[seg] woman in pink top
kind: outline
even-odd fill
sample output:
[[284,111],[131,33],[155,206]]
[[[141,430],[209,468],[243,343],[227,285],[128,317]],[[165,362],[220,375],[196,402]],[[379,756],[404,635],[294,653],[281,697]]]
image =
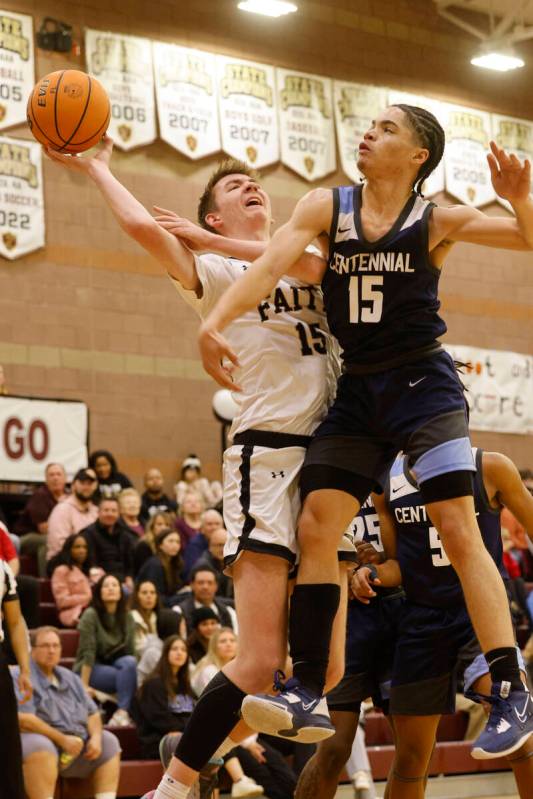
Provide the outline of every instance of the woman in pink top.
[[68,537],[58,555],[54,558],[51,587],[55,602],[59,612],[59,618],[64,627],[76,627],[80,616],[83,611],[90,603],[92,599],[92,586],[103,574],[103,569],[92,567],[89,560],[87,543],[84,537],[78,533]]

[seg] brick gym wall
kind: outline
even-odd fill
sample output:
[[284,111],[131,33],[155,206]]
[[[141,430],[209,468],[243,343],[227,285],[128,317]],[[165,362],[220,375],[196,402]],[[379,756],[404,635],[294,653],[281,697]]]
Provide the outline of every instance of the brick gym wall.
[[[85,399],[91,410],[91,447],[108,447],[140,487],[143,470],[152,463],[162,467],[169,485],[177,474],[177,463],[190,451],[197,451],[212,477],[219,472],[219,428],[211,414],[211,398],[216,386],[202,374],[195,343],[196,318],[177,297],[155,262],[123,234],[90,183],[45,162],[47,248],[11,263],[0,260],[0,357],[11,393]],[[528,66],[517,73],[500,74],[477,71],[467,63],[475,41],[439,18],[429,0],[321,0],[301,0],[301,13],[284,19],[270,20],[236,11],[236,0],[77,0],[73,4],[55,0],[3,0],[2,8],[33,15],[36,29],[46,15],[72,23],[76,40],[82,42],[84,27],[134,34],[336,77],[433,95],[437,98],[533,119],[531,84],[533,49],[526,43],[522,49],[530,54]],[[533,256],[463,245],[457,246],[444,271],[441,286],[449,342],[532,352]],[[151,145],[126,154],[115,152],[112,165],[119,179],[149,208],[155,203],[175,209],[184,215],[195,215],[195,200],[219,157],[190,162],[159,140]],[[277,224],[283,222],[309,185],[280,165],[264,171],[264,186],[272,197]],[[476,444],[505,451],[521,466],[533,464],[530,437],[495,434],[473,434]],[[61,68],[84,68],[85,58],[37,51],[37,76]],[[340,170],[323,183],[329,186],[347,182]],[[23,126],[9,131],[13,136],[30,136]],[[506,213],[497,205],[485,209],[489,214]]]

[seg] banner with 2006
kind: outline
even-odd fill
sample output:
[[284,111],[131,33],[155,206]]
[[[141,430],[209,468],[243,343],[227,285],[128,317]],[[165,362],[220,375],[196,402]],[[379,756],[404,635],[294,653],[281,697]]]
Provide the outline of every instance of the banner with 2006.
[[111,105],[111,118],[108,132],[120,149],[127,150],[152,142],[156,136],[154,93],[154,86],[151,42],[147,39],[87,29],[85,42],[88,71],[100,81],[108,93]]

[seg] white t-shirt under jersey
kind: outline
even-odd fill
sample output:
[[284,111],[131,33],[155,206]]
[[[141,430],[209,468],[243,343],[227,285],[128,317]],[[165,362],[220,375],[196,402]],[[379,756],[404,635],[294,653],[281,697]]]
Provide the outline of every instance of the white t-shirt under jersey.
[[[308,285],[285,276],[269,297],[258,307],[238,318],[227,327],[224,334],[237,355],[241,366],[235,373],[235,380],[244,390],[232,394],[240,409],[231,427],[231,436],[250,428],[302,435],[310,435],[323,418],[334,396],[339,361],[333,354],[336,350],[327,326],[320,287]],[[186,290],[176,280],[172,281],[177,290],[201,318],[205,318],[225,291],[250,267],[250,263],[214,254],[195,256],[196,269],[202,288],[202,295],[199,299],[194,291]]]

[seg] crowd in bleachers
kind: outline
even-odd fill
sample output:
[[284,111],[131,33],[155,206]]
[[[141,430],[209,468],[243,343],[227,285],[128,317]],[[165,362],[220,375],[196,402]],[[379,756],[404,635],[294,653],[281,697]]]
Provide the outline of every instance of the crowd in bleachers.
[[[106,721],[106,735],[126,733],[136,726],[140,758],[157,759],[162,736],[174,736],[182,730],[201,690],[217,670],[234,657],[239,626],[233,604],[233,582],[223,571],[223,550],[226,536],[220,511],[222,496],[220,483],[208,481],[201,473],[201,462],[194,454],[185,459],[172,499],[164,491],[164,478],[157,467],[146,471],[142,496],[120,470],[112,454],[101,449],[90,455],[88,467],[76,472],[69,488],[62,464],[47,465],[43,485],[36,488],[10,530],[4,522],[0,527],[1,554],[18,575],[21,605],[27,624],[50,648],[67,642],[67,650],[56,652],[58,664],[77,674],[90,701],[85,713],[98,706]],[[292,797],[297,776],[271,742],[252,736],[226,758],[225,767],[231,780],[231,796],[259,796],[266,790],[272,799]],[[34,783],[26,788],[30,799],[50,796],[59,772],[48,764],[49,785],[33,778],[35,769],[50,753],[50,741],[29,731],[29,713],[24,714],[23,749],[28,766],[24,771]],[[65,741],[51,741],[68,758]],[[111,759],[119,750],[105,738]],[[20,575],[21,563],[28,574]]]
[[[157,759],[162,738],[170,752],[206,683],[235,655],[238,632],[231,578],[223,574],[223,550],[226,534],[221,513],[221,487],[202,476],[200,460],[193,454],[184,460],[174,499],[164,493],[164,477],[156,467],[146,471],[142,496],[119,469],[112,454],[101,449],[90,456],[89,466],[76,472],[69,488],[62,464],[48,464],[43,485],[36,488],[11,529],[0,521],[0,556],[9,563],[18,578],[21,607],[29,629],[39,630],[32,643],[43,637],[51,652],[57,640],[56,661],[78,675],[88,700],[85,712],[89,720],[97,707],[106,720],[106,745],[110,763],[120,749],[108,736],[115,733],[123,744],[125,733],[135,728],[139,758]],[[228,755],[225,765],[232,784],[232,796],[251,796],[265,794],[274,799],[293,796],[297,774],[310,754],[309,747],[299,747],[299,760],[289,767],[275,739],[253,736]],[[533,667],[533,594],[526,583],[533,581],[533,550],[526,532],[506,509],[502,514],[502,533],[513,608],[520,641]],[[32,715],[22,708],[27,717],[22,728],[26,778],[35,782],[27,791],[30,799],[52,796],[58,768],[48,768],[49,785],[31,775],[51,751],[46,736],[37,734],[28,719]],[[52,741],[67,761],[77,748],[71,741]],[[522,472],[523,481],[533,492],[533,474]],[[103,772],[109,782],[112,769],[109,765]],[[33,714],[41,712],[34,702]]]

